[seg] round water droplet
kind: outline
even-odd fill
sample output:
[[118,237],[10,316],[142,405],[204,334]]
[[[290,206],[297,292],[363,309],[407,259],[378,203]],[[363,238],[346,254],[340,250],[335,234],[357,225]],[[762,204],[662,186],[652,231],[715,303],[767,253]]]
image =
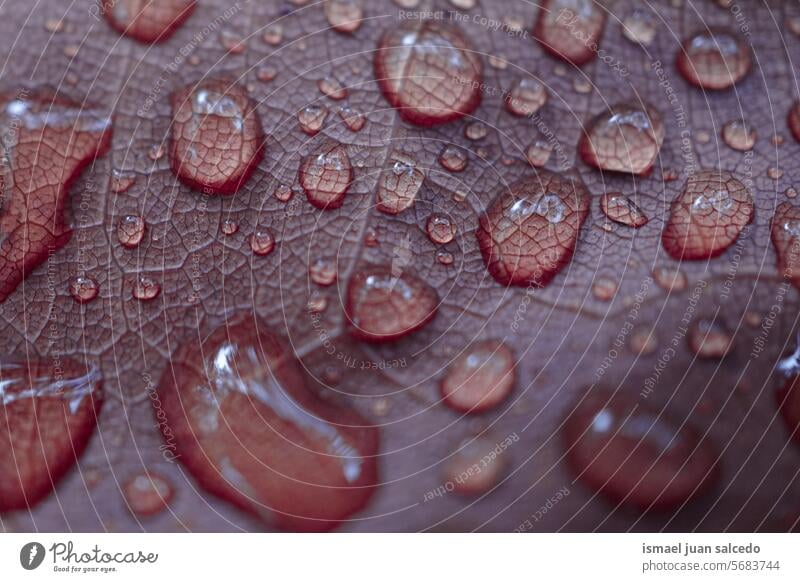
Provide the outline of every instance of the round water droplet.
[[480,121],[476,121],[467,124],[464,129],[464,133],[467,138],[473,141],[476,141],[485,138],[488,133],[488,129],[486,125]]
[[121,171],[114,169],[112,172],[110,187],[111,191],[115,193],[122,193],[130,189],[136,181],[136,175],[132,173],[121,172]]
[[788,280],[796,287],[800,289],[800,207],[796,207],[787,202],[782,202],[777,208],[771,224],[771,239],[777,255],[779,275]]
[[656,30],[655,22],[649,13],[641,9],[635,9],[622,21],[622,31],[624,36],[630,41],[644,45],[650,45],[655,38]]
[[664,290],[670,292],[680,292],[685,291],[688,286],[688,281],[685,273],[676,267],[661,266],[657,267],[653,270],[653,278],[657,285]]
[[363,17],[363,9],[361,0],[327,0],[325,3],[325,14],[329,24],[335,30],[342,33],[350,33],[354,32],[360,27]]
[[[158,387],[159,401],[171,429],[176,455],[202,487],[276,527],[296,531],[325,531],[337,526],[367,504],[377,484],[378,430],[352,411],[319,399],[306,385],[301,366],[288,348],[289,342],[273,334],[265,322],[245,313],[224,322],[219,328],[183,344],[171,357],[170,372],[163,374]],[[235,485],[219,486],[221,478]]]
[[406,270],[407,261],[398,259],[392,262],[392,267],[371,266],[358,271],[352,276],[348,284],[346,309],[352,336],[365,341],[378,342],[395,340],[421,328],[435,317],[439,299],[436,291],[421,279]]
[[161,42],[169,38],[193,12],[195,4],[195,0],[151,0],[144,2],[140,0],[101,0],[101,11],[111,26],[120,33],[142,42]]
[[282,202],[288,202],[292,198],[294,193],[292,189],[288,185],[284,184],[279,184],[275,190],[274,194],[277,199]]
[[328,110],[325,106],[309,105],[301,110],[298,114],[298,122],[302,131],[308,135],[313,136],[317,134],[322,129],[328,114]]
[[80,304],[84,304],[92,301],[98,296],[99,290],[99,285],[94,279],[88,276],[83,276],[79,275],[71,279],[69,285],[69,290],[71,295],[76,302]]
[[650,172],[658,156],[665,134],[665,129],[660,115],[652,106],[630,103],[615,104],[611,109],[596,116],[587,124],[579,144],[579,151],[585,163],[602,170],[622,172],[644,175]]
[[701,170],[691,175],[684,189],[672,202],[669,217],[662,234],[662,244],[669,255],[678,260],[699,260],[718,256],[737,240],[743,228],[753,219],[754,205],[752,197],[748,189],[728,172],[713,170]]
[[146,229],[145,223],[141,216],[135,215],[125,215],[120,220],[117,227],[117,234],[119,242],[126,248],[134,248],[140,244],[143,239]]
[[433,214],[428,219],[426,223],[426,231],[431,241],[436,244],[446,244],[450,242],[454,239],[456,232],[456,226],[448,217],[443,215]]
[[553,148],[548,142],[542,140],[539,140],[528,146],[525,153],[527,161],[532,167],[541,168],[545,166],[549,160],[551,156]]
[[345,147],[340,144],[331,142],[324,143],[313,152],[304,158],[299,169],[299,181],[312,205],[321,209],[333,209],[341,206],[353,177],[353,173],[351,163]]
[[714,484],[719,475],[716,467],[717,453],[709,441],[685,422],[672,420],[661,411],[649,409],[641,399],[624,393],[613,394],[610,390],[595,389],[583,398],[570,410],[563,426],[563,434],[568,462],[580,480],[617,503],[623,503],[642,510],[676,508],[700,494]]
[[714,90],[727,89],[743,78],[752,68],[752,58],[750,49],[744,41],[730,31],[715,29],[701,31],[687,40],[677,55],[677,69],[689,83],[705,89]]
[[769,167],[767,172],[768,177],[774,180],[778,180],[782,177],[784,172],[780,168],[776,167]]
[[579,231],[589,212],[589,194],[579,179],[540,170],[537,175],[519,181],[509,186],[501,186],[500,192],[480,219],[480,225],[476,234],[485,264],[493,277],[502,285],[535,286],[541,287],[549,283],[556,274],[570,262],[577,243]]
[[616,294],[618,287],[617,282],[610,278],[606,277],[599,277],[592,283],[592,293],[595,298],[601,301],[610,301]]
[[546,102],[548,96],[547,91],[543,83],[536,79],[530,78],[523,78],[514,85],[508,94],[505,100],[505,105],[508,111],[513,114],[521,117],[534,115]]
[[498,443],[487,437],[481,436],[464,442],[460,447],[446,462],[443,467],[443,479],[446,490],[451,490],[459,494],[471,496],[480,495],[487,492],[499,483],[506,472],[508,464],[502,453],[497,454]]
[[704,319],[692,323],[687,337],[689,346],[692,352],[700,358],[711,359],[718,359],[723,357],[727,354],[731,347],[733,339],[730,334],[721,324]]
[[450,407],[463,412],[478,413],[494,408],[506,400],[510,394],[515,382],[514,357],[509,347],[500,341],[487,340],[475,343],[464,351],[451,365],[446,372],[440,384],[441,394],[444,402]]
[[724,125],[722,131],[722,137],[724,142],[733,149],[739,151],[748,151],[752,149],[756,143],[757,135],[756,131],[742,120],[731,120]]
[[262,127],[253,103],[242,88],[224,81],[208,79],[186,87],[172,94],[171,98],[173,117],[171,129],[170,154],[171,168],[178,178],[189,186],[210,194],[230,194],[236,192],[251,174],[263,155],[263,136]]
[[228,236],[232,236],[239,230],[239,226],[237,222],[232,219],[228,218],[224,219],[221,225],[221,231],[224,235]]
[[318,81],[318,87],[323,94],[329,98],[335,100],[341,100],[347,97],[347,91],[338,80],[332,77],[326,77]]
[[160,293],[160,285],[152,278],[146,275],[140,275],[134,283],[132,290],[132,296],[136,299],[142,301],[148,301],[156,298]]
[[538,15],[533,31],[534,38],[538,40],[544,50],[579,67],[595,58],[605,23],[605,9],[591,0],[540,0]]
[[267,27],[262,36],[265,43],[271,46],[277,46],[282,42],[283,38],[283,25],[279,23],[271,25]]
[[645,225],[649,220],[642,210],[632,201],[627,197],[620,193],[605,193],[600,198],[600,207],[605,216],[614,222],[634,228],[639,228]]
[[353,132],[358,132],[363,128],[366,122],[366,117],[359,111],[347,106],[339,108],[339,115],[347,128]]
[[275,244],[275,240],[271,232],[265,228],[258,228],[249,238],[250,247],[253,253],[258,256],[265,256],[270,254],[274,250]]
[[415,202],[417,194],[421,187],[425,177],[423,171],[417,167],[416,160],[405,154],[395,152],[389,162],[389,167],[382,172],[378,187],[376,205],[379,211],[389,214],[397,214],[408,208]]
[[439,163],[446,169],[453,172],[461,172],[466,168],[468,161],[467,153],[463,149],[451,144],[447,144],[439,155]]
[[147,517],[157,514],[168,506],[173,496],[173,488],[167,479],[153,472],[146,472],[134,476],[123,485],[123,494],[127,505],[131,512],[140,517]]
[[375,75],[385,98],[398,112],[401,118],[410,123],[427,126],[444,123],[463,117],[476,109],[481,100],[480,86],[482,81],[483,67],[480,59],[461,34],[455,27],[431,20],[409,20],[387,30],[381,38],[375,60]]
[[337,273],[336,264],[332,261],[328,259],[318,259],[309,266],[309,275],[313,282],[321,286],[329,286],[336,282],[337,278]]

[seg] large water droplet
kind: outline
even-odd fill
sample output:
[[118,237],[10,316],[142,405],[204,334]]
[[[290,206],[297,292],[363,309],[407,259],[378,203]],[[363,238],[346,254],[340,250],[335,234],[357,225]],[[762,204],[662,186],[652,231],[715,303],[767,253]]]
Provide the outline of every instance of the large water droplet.
[[360,27],[363,17],[363,9],[361,0],[326,0],[324,11],[329,24],[335,30],[342,33],[350,33],[354,32]]
[[632,201],[622,193],[604,193],[600,198],[600,207],[603,213],[612,221],[634,228],[639,228],[645,225],[649,220],[642,210]]
[[147,517],[157,514],[168,506],[173,496],[173,487],[165,477],[153,472],[144,472],[136,475],[127,480],[123,486],[123,493],[127,506],[132,513],[140,517]]
[[317,134],[322,129],[328,114],[328,110],[326,107],[317,105],[310,105],[303,108],[298,114],[298,122],[302,131],[308,135],[313,136]]
[[348,284],[346,310],[353,336],[364,341],[377,342],[395,340],[425,326],[435,315],[438,305],[438,296],[435,290],[419,278],[405,270],[406,260],[402,257],[392,262],[392,267],[371,266],[358,271],[352,276]]
[[757,135],[756,131],[742,120],[731,120],[724,125],[722,131],[722,137],[724,142],[730,147],[738,151],[748,151],[752,149],[756,143]]
[[0,363],[0,448],[0,474],[3,478],[0,488],[0,511],[25,510],[31,508],[48,495],[56,483],[70,470],[82,453],[94,431],[102,401],[102,378],[99,371],[75,360],[59,357],[40,360],[15,360],[3,359]]
[[701,319],[691,324],[687,337],[690,349],[695,354],[700,358],[711,359],[718,359],[723,357],[727,354],[731,347],[733,339],[728,331],[719,323],[704,319]]
[[92,301],[98,296],[99,290],[99,285],[94,279],[88,276],[79,275],[71,279],[69,285],[70,294],[77,303],[84,304]]
[[754,206],[752,196],[747,188],[730,173],[716,170],[701,170],[691,175],[684,189],[672,202],[668,221],[662,234],[662,242],[665,249],[672,257],[681,260],[697,260],[711,258],[720,254],[736,241],[744,227],[751,221],[754,213]]
[[117,228],[117,236],[120,243],[127,248],[135,248],[140,244],[144,237],[146,226],[142,217],[138,215],[126,215],[120,218]]
[[505,104],[508,111],[517,116],[533,116],[546,102],[548,97],[546,88],[543,83],[536,79],[530,78],[523,78],[514,85],[508,94],[505,100]]
[[587,63],[595,57],[605,23],[605,9],[591,0],[540,0],[538,15],[532,34],[546,51],[577,66]]
[[251,174],[263,155],[263,134],[261,124],[254,107],[246,92],[237,86],[221,80],[204,80],[197,84],[188,86],[172,94],[173,123],[171,128],[170,157],[172,170],[184,183],[205,193],[228,194],[236,192]]
[[272,333],[266,323],[245,313],[221,324],[199,344],[196,339],[183,344],[172,357],[173,366],[162,376],[157,392],[165,418],[161,426],[166,439],[176,447],[176,453],[202,487],[281,529],[319,532],[333,528],[366,504],[377,485],[378,430],[352,411],[323,402],[306,386],[302,370],[294,355],[285,348],[290,344]]
[[417,194],[424,180],[425,174],[417,166],[416,160],[405,154],[395,152],[389,162],[389,166],[382,173],[378,187],[376,205],[379,211],[389,214],[397,214],[408,208],[415,202]]
[[195,0],[101,0],[101,11],[113,28],[117,31],[141,42],[161,42],[169,38],[174,32],[194,12]]
[[652,106],[629,103],[621,103],[613,106],[609,110],[594,117],[586,126],[579,145],[579,151],[585,163],[602,170],[624,172],[641,175],[649,173],[658,155],[665,136],[665,129],[660,115]]
[[701,434],[683,422],[673,422],[665,413],[649,409],[646,404],[630,395],[596,388],[579,401],[569,413],[562,429],[569,463],[580,480],[617,503],[623,503],[642,510],[658,508],[667,509],[679,506],[700,494],[714,484],[718,476],[716,467],[717,453],[709,441],[703,439]]
[[469,347],[451,364],[441,382],[440,387],[443,400],[449,406],[459,411],[475,413],[486,411],[496,407],[507,399],[513,388],[515,379],[513,354],[508,346],[499,341],[487,340],[478,342]]
[[677,68],[687,81],[701,88],[712,90],[719,90],[731,87],[748,73],[752,66],[752,56],[749,48],[743,40],[729,31],[715,29],[710,31],[704,30],[689,38],[684,44],[677,57]]
[[111,118],[91,105],[79,105],[56,97],[44,91],[22,91],[17,95],[0,95],[0,158],[0,196],[2,200],[0,216],[0,303],[6,300],[24,278],[70,240],[71,230],[64,220],[64,210],[68,197],[68,186],[85,166],[108,149],[111,136]]
[[792,282],[794,286],[800,289],[800,207],[796,207],[787,202],[783,202],[776,209],[771,226],[771,239],[777,255],[779,272],[780,276]]
[[454,120],[470,113],[478,106],[481,100],[480,89],[483,67],[480,59],[455,27],[428,20],[416,21],[407,21],[386,31],[380,41],[375,60],[375,74],[384,96],[406,122],[429,126]]
[[480,225],[476,233],[484,261],[493,277],[502,285],[545,286],[571,259],[577,243],[579,231],[589,212],[589,194],[579,179],[540,170],[537,175],[518,181],[510,186],[501,186],[501,190],[480,220]]
[[312,205],[321,209],[333,209],[341,206],[353,177],[352,167],[346,148],[339,143],[328,142],[323,144],[302,160],[299,170],[299,181]]

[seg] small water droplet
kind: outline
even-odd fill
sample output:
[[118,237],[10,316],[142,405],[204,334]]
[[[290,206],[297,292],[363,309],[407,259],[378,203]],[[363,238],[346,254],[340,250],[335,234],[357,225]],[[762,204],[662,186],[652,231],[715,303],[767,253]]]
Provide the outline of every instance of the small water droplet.
[[342,33],[353,33],[360,27],[363,17],[363,10],[361,0],[326,0],[324,11],[329,24],[335,30]]
[[514,85],[508,94],[505,103],[507,110],[516,116],[526,117],[534,115],[546,102],[548,97],[546,88],[543,83],[536,79],[530,78],[523,78]]
[[616,281],[607,277],[599,277],[593,282],[592,289],[592,293],[595,298],[601,301],[609,301],[615,297],[618,287]]
[[538,140],[537,141],[529,145],[525,153],[527,161],[532,167],[541,168],[545,166],[550,159],[553,149],[549,142]]
[[776,208],[771,227],[771,239],[777,255],[779,274],[791,282],[796,287],[800,288],[800,244],[800,207],[796,207],[787,202],[783,202]]
[[391,408],[391,404],[389,400],[385,398],[378,398],[373,401],[371,406],[371,410],[373,414],[379,417],[383,417],[389,414]]
[[309,275],[312,281],[318,285],[323,286],[329,286],[336,282],[337,278],[337,272],[336,265],[332,260],[326,259],[318,259],[309,266]]
[[79,275],[71,279],[69,285],[69,290],[71,295],[76,302],[80,304],[84,304],[93,300],[98,296],[99,290],[99,286],[95,280],[88,276],[83,276]]
[[492,54],[493,55],[489,55],[488,60],[489,64],[494,68],[499,70],[503,70],[507,69],[509,63],[505,56],[501,54],[496,55]]
[[309,105],[301,110],[298,114],[298,120],[301,130],[308,135],[313,136],[317,134],[322,129],[328,114],[328,110],[325,106]]
[[348,106],[344,106],[339,109],[339,115],[342,120],[348,129],[353,132],[359,132],[364,126],[366,122],[366,117],[359,111]]
[[620,193],[604,193],[600,199],[600,207],[605,216],[614,222],[634,228],[639,228],[645,225],[649,220],[642,210],[632,201],[624,195]]
[[271,46],[276,46],[280,44],[283,40],[283,25],[278,23],[268,26],[264,32],[262,36],[263,41],[267,44]]
[[426,231],[431,241],[436,244],[446,244],[450,242],[454,239],[456,232],[456,227],[448,217],[443,215],[433,214],[428,219],[426,223]]
[[115,193],[123,193],[132,187],[136,180],[136,175],[132,173],[128,173],[113,169],[112,172],[110,187],[111,191]]
[[460,10],[470,10],[476,6],[478,0],[449,0],[451,5]]
[[230,218],[227,218],[222,221],[221,228],[222,233],[226,236],[231,236],[238,232],[239,227],[238,223],[234,220]]
[[658,345],[656,337],[652,332],[644,330],[637,330],[631,335],[630,342],[630,349],[636,354],[644,356],[654,353]]
[[650,14],[644,10],[640,9],[635,9],[622,21],[622,31],[624,36],[630,41],[644,45],[650,45],[655,38],[656,30],[655,24]]
[[119,242],[126,248],[134,248],[140,244],[143,239],[146,229],[145,223],[141,216],[137,215],[125,215],[119,220],[117,228],[117,234]]
[[425,177],[423,171],[417,167],[416,161],[411,157],[396,151],[389,162],[390,166],[382,172],[377,193],[377,209],[388,214],[397,214],[408,208],[415,202],[417,194],[421,187]]
[[653,270],[653,278],[657,285],[667,292],[681,292],[687,289],[688,283],[685,273],[676,267],[661,266],[657,267]]
[[444,250],[438,250],[436,254],[436,260],[441,264],[446,266],[450,265],[454,262],[454,258],[453,254],[448,251]]
[[714,359],[718,359],[724,357],[730,349],[732,344],[732,338],[730,334],[721,324],[704,319],[702,319],[693,323],[689,329],[688,338],[689,347],[694,354],[701,358]]
[[[474,496],[486,493],[498,484],[506,472],[508,464],[503,452],[497,453],[499,444],[486,436],[480,436],[464,442],[460,447],[447,461],[443,467],[443,473],[444,487],[446,491],[453,491],[461,495]],[[508,446],[512,441],[502,441]]]
[[319,80],[318,85],[319,90],[327,97],[334,100],[341,100],[347,97],[347,91],[338,80],[333,77],[326,77]]
[[577,93],[582,94],[587,94],[593,91],[593,85],[591,81],[587,79],[583,78],[575,78],[573,81],[573,88]]
[[285,203],[289,201],[293,196],[294,192],[288,185],[281,183],[276,188],[274,192],[275,197],[280,201]]
[[275,79],[278,73],[277,68],[269,65],[265,65],[257,69],[256,76],[259,81],[264,82],[269,82]]
[[312,313],[320,313],[324,312],[327,307],[328,303],[327,298],[321,295],[316,294],[309,298],[307,305],[307,310]]
[[53,33],[57,33],[62,32],[65,28],[65,23],[63,20],[55,19],[46,19],[44,25],[46,31]]
[[755,328],[761,326],[763,319],[759,313],[751,311],[749,311],[744,314],[744,322],[749,326]]
[[514,365],[514,357],[509,347],[500,341],[488,340],[475,343],[462,353],[451,365],[446,372],[440,384],[440,388],[443,400],[450,407],[463,412],[478,413],[494,408],[507,399],[514,385],[515,380]]
[[123,486],[123,493],[127,505],[131,512],[140,517],[147,517],[157,514],[168,506],[173,496],[173,490],[169,481],[164,477],[152,472],[148,472],[136,475],[127,481]]
[[352,166],[346,148],[340,144],[331,142],[323,144],[302,160],[299,170],[299,180],[310,202],[316,207],[322,209],[333,209],[341,206],[353,177]]
[[783,170],[777,167],[770,167],[767,171],[768,177],[774,180],[780,179],[783,175]]
[[155,299],[160,293],[161,287],[153,278],[143,274],[137,277],[132,289],[132,296],[136,299],[142,301],[147,301]]
[[364,241],[366,246],[372,248],[376,248],[380,244],[377,233],[373,227],[368,227],[365,233]]
[[250,247],[253,253],[258,256],[265,256],[270,254],[274,250],[275,244],[275,240],[271,232],[265,228],[258,228],[250,237]]
[[754,147],[757,137],[756,131],[742,120],[735,119],[728,122],[723,126],[722,133],[723,141],[730,147],[738,151],[749,151]]
[[467,153],[463,149],[451,144],[447,144],[439,155],[439,163],[446,169],[452,172],[461,172],[466,168],[468,161]]
[[718,29],[702,31],[689,38],[684,44],[677,57],[677,68],[687,81],[701,88],[713,90],[727,89],[743,78],[752,69],[752,58],[750,49],[744,41],[730,31]]
[[245,52],[247,48],[246,40],[236,33],[229,31],[221,31],[219,37],[220,43],[224,49],[233,54],[241,54]]
[[488,129],[486,125],[479,121],[475,121],[467,124],[464,129],[464,133],[467,138],[473,141],[479,140],[485,138],[488,133]]
[[786,197],[791,199],[797,197],[797,191],[794,187],[790,187],[786,189],[785,194]]
[[148,151],[148,156],[151,160],[156,161],[160,160],[164,155],[166,151],[165,146],[162,142],[158,144],[154,144]]

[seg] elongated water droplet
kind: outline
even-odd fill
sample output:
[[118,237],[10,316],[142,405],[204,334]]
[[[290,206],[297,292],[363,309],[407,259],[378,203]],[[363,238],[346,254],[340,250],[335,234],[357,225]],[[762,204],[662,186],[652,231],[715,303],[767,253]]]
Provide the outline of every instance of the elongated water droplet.
[[540,170],[536,176],[521,180],[509,186],[501,186],[500,192],[480,219],[479,227],[476,233],[484,261],[491,275],[501,284],[524,286],[531,285],[541,287],[549,283],[556,274],[570,262],[577,243],[579,231],[589,212],[589,196],[583,184],[577,179]]
[[624,195],[620,193],[605,193],[600,198],[600,207],[603,213],[612,221],[634,228],[639,228],[645,225],[649,220],[640,208],[632,201]]
[[117,236],[120,243],[127,248],[135,248],[140,244],[144,237],[146,226],[144,221],[140,215],[125,215],[119,221],[117,228]]
[[171,97],[173,120],[171,128],[170,159],[172,169],[179,179],[189,186],[210,194],[230,194],[236,192],[251,174],[263,156],[263,131],[253,103],[242,88],[224,81],[208,79],[174,92]]
[[341,206],[353,177],[352,166],[345,147],[340,144],[331,142],[324,143],[313,152],[304,158],[299,169],[299,181],[312,205],[322,209],[333,209]]
[[743,78],[752,69],[752,58],[750,49],[743,40],[729,31],[717,29],[701,31],[688,39],[684,44],[677,57],[677,68],[686,80],[692,84],[705,89],[714,90],[727,89]]
[[398,261],[391,267],[371,266],[357,271],[350,279],[347,290],[346,312],[348,316],[352,335],[358,339],[373,342],[391,341],[400,338],[421,328],[434,318],[438,305],[438,296],[435,290],[422,280],[409,272],[400,264],[406,261]]
[[500,341],[488,340],[474,343],[458,357],[447,370],[440,384],[442,398],[447,405],[459,411],[475,413],[482,412],[494,408],[506,400],[510,394],[515,382],[514,357],[509,347]]
[[594,117],[587,125],[579,143],[579,151],[585,163],[602,170],[631,173],[641,175],[649,173],[658,155],[665,136],[665,130],[660,114],[651,106],[629,103],[621,103],[613,106],[609,110]]
[[701,170],[691,175],[684,189],[674,200],[671,205],[669,218],[662,234],[662,242],[665,250],[674,258],[681,260],[699,260],[718,256],[736,241],[744,227],[753,219],[754,207],[752,196],[746,187],[729,173],[715,170]]
[[590,0],[540,0],[538,15],[533,31],[534,38],[538,40],[544,50],[579,67],[595,57],[605,23],[605,9]]
[[482,81],[483,67],[480,59],[455,27],[430,20],[405,22],[386,31],[380,41],[375,60],[375,75],[385,98],[398,112],[403,120],[419,125],[430,126],[458,119],[474,111],[481,102],[480,85]]
[[101,11],[112,27],[122,34],[145,43],[166,41],[173,34],[194,11],[195,0],[150,0],[146,1],[138,0],[101,0]]
[[397,214],[408,208],[415,202],[417,194],[422,185],[425,175],[417,166],[416,160],[405,154],[395,152],[389,162],[389,167],[383,171],[379,183],[377,194],[377,209],[388,214]]

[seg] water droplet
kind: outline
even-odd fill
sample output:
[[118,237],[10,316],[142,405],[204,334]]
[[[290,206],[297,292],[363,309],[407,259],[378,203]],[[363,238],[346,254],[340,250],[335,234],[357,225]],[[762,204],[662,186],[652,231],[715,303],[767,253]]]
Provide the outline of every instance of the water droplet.
[[546,102],[548,97],[547,91],[543,83],[536,79],[530,78],[523,78],[516,83],[509,92],[505,101],[505,105],[508,111],[515,115],[523,117],[534,115]]
[[422,280],[405,269],[408,260],[392,260],[392,267],[370,266],[356,272],[350,279],[347,290],[346,312],[350,322],[351,334],[355,337],[364,341],[377,342],[395,340],[421,328],[434,318],[438,305],[438,296],[435,290]]
[[716,170],[701,170],[691,175],[683,191],[675,197],[671,205],[669,218],[662,234],[662,244],[669,255],[678,260],[699,260],[718,256],[736,241],[744,227],[753,219],[754,207],[752,196],[747,188],[730,173]]
[[101,11],[111,26],[120,33],[139,41],[147,43],[164,41],[172,35],[194,11],[195,0],[153,0],[146,2],[139,0],[101,0]]
[[363,10],[361,0],[326,0],[324,11],[329,24],[335,30],[342,33],[350,33],[354,32],[360,27],[363,17]]
[[507,69],[508,65],[508,61],[505,56],[500,54],[496,55],[493,54],[488,56],[488,61],[490,65],[494,68],[499,70],[503,70]]
[[318,285],[323,286],[329,286],[336,282],[337,278],[337,273],[336,264],[332,261],[328,259],[318,259],[309,266],[309,275],[312,281]]
[[794,187],[790,187],[786,189],[785,193],[784,193],[786,197],[792,199],[797,197],[797,191]]
[[451,490],[461,495],[474,496],[480,495],[489,491],[498,484],[506,472],[508,464],[502,453],[497,454],[498,443],[485,436],[480,436],[464,442],[457,451],[450,456],[443,467],[443,474],[444,486],[447,491]]
[[651,331],[641,330],[637,330],[631,335],[630,342],[630,348],[633,353],[643,356],[646,356],[654,353],[657,348],[657,340],[655,336]]
[[108,150],[111,137],[111,119],[102,111],[90,105],[79,105],[55,96],[45,90],[32,89],[16,94],[0,94],[0,188],[0,304],[4,301],[25,277],[67,243],[71,237],[71,230],[63,216],[69,197],[68,186],[91,161]]
[[315,295],[310,297],[307,303],[307,310],[312,313],[322,313],[327,308],[328,302],[327,298],[321,295]]
[[724,357],[728,352],[731,347],[733,339],[730,334],[721,324],[704,319],[692,323],[687,338],[691,351],[700,358],[717,359]]
[[441,394],[444,402],[450,407],[463,412],[478,413],[494,408],[507,399],[515,383],[514,357],[509,347],[502,342],[491,340],[476,342],[464,351],[451,365],[446,372],[440,384]]
[[684,44],[677,57],[677,68],[687,81],[698,87],[711,90],[727,89],[743,78],[752,68],[752,56],[749,48],[743,40],[729,31],[715,29],[710,31],[704,30],[689,38]]
[[256,74],[257,79],[262,82],[269,82],[275,79],[277,75],[278,71],[274,66],[266,65],[258,68]]
[[633,42],[645,45],[650,45],[655,38],[656,28],[653,19],[649,13],[641,9],[635,9],[622,21],[622,30],[624,37]]
[[724,125],[722,131],[722,137],[724,142],[733,149],[739,151],[748,151],[752,149],[756,143],[757,135],[756,131],[742,120],[731,120]]
[[460,10],[470,10],[476,6],[477,0],[449,0],[451,5]]
[[748,326],[753,327],[760,327],[762,323],[763,319],[759,313],[751,311],[749,311],[744,314],[744,321]]
[[381,38],[375,60],[375,76],[387,101],[398,110],[400,117],[407,122],[427,126],[448,122],[463,117],[476,109],[481,100],[480,86],[483,72],[482,62],[458,30],[452,26],[431,20],[407,21],[386,31]]
[[597,52],[605,23],[605,9],[591,0],[542,0],[539,4],[538,16],[533,31],[533,35],[538,41],[546,52],[580,67],[594,58]]
[[141,216],[137,215],[125,215],[120,220],[117,227],[117,236],[120,243],[127,248],[134,248],[140,244],[143,239],[146,229],[145,223]]
[[27,512],[42,500],[73,466],[84,450],[93,434],[103,399],[101,374],[98,369],[68,358],[63,358],[60,354],[39,360],[32,358],[16,360],[4,357],[2,365],[2,388],[0,392],[0,449],[6,452],[0,456],[0,474],[5,476],[0,497],[0,512],[19,510]]
[[456,227],[448,217],[443,215],[433,214],[428,219],[426,225],[426,231],[431,241],[436,244],[446,244],[450,242],[454,239],[456,232]]
[[279,184],[275,190],[274,194],[277,199],[282,202],[288,202],[292,198],[294,193],[292,189],[288,185],[284,184]]
[[169,481],[164,477],[152,472],[146,472],[134,476],[123,485],[123,494],[127,505],[131,512],[140,517],[147,517],[157,514],[168,506],[173,496],[173,489]]
[[377,233],[373,227],[368,227],[365,233],[364,242],[367,247],[374,248],[380,245]]
[[139,275],[134,283],[132,290],[132,296],[136,299],[142,301],[148,301],[156,298],[160,294],[161,286],[153,279],[146,275]]
[[271,46],[276,46],[280,44],[283,40],[283,28],[282,24],[275,23],[267,27],[262,36],[263,41],[267,44]]
[[800,380],[800,375],[794,375],[786,379],[782,388],[776,392],[776,397],[778,406],[788,431],[797,442],[800,442]]
[[239,230],[239,226],[237,222],[232,219],[228,218],[224,219],[221,225],[221,229],[222,233],[226,236],[231,236],[235,234]]
[[275,244],[275,240],[271,232],[265,228],[258,228],[250,237],[249,244],[253,253],[258,256],[265,256],[270,254],[274,250]]
[[468,161],[467,153],[462,149],[457,146],[451,144],[447,144],[439,155],[439,163],[446,169],[452,172],[461,172],[466,168]]
[[341,100],[347,97],[347,91],[338,80],[332,77],[326,77],[318,81],[318,88],[327,97],[334,100]]
[[235,32],[222,30],[219,35],[219,40],[222,47],[231,54],[241,54],[245,52],[247,48],[246,40],[236,33]]
[[47,31],[55,34],[61,32],[65,29],[65,23],[63,20],[55,19],[46,19],[44,25],[44,27]]
[[453,254],[447,251],[442,249],[437,251],[436,256],[436,260],[441,264],[446,266],[450,265],[454,262],[454,258]]
[[563,425],[564,438],[568,462],[578,478],[616,503],[623,503],[641,510],[676,508],[700,494],[713,485],[719,475],[716,466],[718,454],[709,441],[685,422],[675,422],[666,414],[659,410],[650,410],[642,400],[626,393],[616,393],[603,389],[595,389],[579,401],[570,411]]
[[779,274],[800,289],[800,207],[796,207],[787,202],[782,202],[777,208],[771,224],[771,239],[777,255]]
[[778,180],[782,177],[784,172],[780,168],[776,167],[769,167],[767,172],[768,177],[774,180]]
[[589,212],[589,196],[583,184],[577,179],[540,170],[536,176],[521,180],[509,186],[501,186],[500,191],[481,218],[476,234],[485,264],[494,278],[503,285],[544,286],[570,262],[577,243],[579,231]]
[[321,209],[333,209],[341,206],[353,177],[352,166],[345,147],[340,144],[331,142],[323,144],[302,160],[299,170],[299,181],[312,205]]
[[99,286],[95,280],[88,276],[79,275],[74,277],[70,280],[69,287],[70,294],[77,303],[84,304],[92,301],[98,296],[99,290]]
[[616,281],[607,277],[599,277],[592,283],[592,293],[595,298],[601,301],[610,301],[616,294],[618,287]]
[[670,292],[680,292],[685,291],[688,285],[688,281],[685,273],[676,267],[663,266],[657,267],[653,270],[653,277],[656,284],[664,290]]
[[642,210],[632,201],[624,195],[620,193],[605,193],[600,198],[600,207],[605,216],[617,223],[634,228],[639,228],[645,225],[649,220]]
[[415,202],[417,194],[423,183],[425,176],[422,170],[418,168],[415,160],[409,156],[401,153],[395,152],[389,162],[389,167],[382,172],[377,193],[377,209],[388,214],[397,214],[408,208]]
[[583,78],[575,78],[573,81],[573,88],[577,93],[582,94],[589,94],[593,89],[593,85],[591,81],[587,79]]
[[155,144],[150,147],[148,151],[148,157],[153,161],[158,161],[164,156],[165,152],[165,147],[163,143],[158,143],[160,144]]
[[527,147],[525,154],[527,161],[532,167],[539,168],[544,167],[550,159],[553,148],[547,141],[538,140]]
[[170,145],[170,159],[173,172],[190,187],[199,189],[205,193],[228,194],[236,192],[251,174],[263,155],[263,131],[253,103],[242,88],[221,80],[208,79],[174,92],[171,97],[173,117]]
[[466,125],[464,129],[464,133],[467,138],[473,141],[479,140],[485,138],[488,133],[488,129],[486,125],[479,121],[474,121]]
[[800,16],[791,16],[786,18],[786,24],[789,31],[797,36],[800,36]]
[[298,122],[302,131],[308,135],[313,136],[317,134],[322,129],[328,114],[328,110],[325,106],[309,105],[301,110],[298,114]]
[[676,180],[681,176],[676,169],[668,167],[663,169],[662,174],[662,180],[665,182],[671,182]]
[[[378,430],[352,411],[319,399],[306,385],[301,366],[289,348],[289,342],[273,334],[265,322],[243,312],[212,331],[183,344],[171,358],[177,365],[162,376],[158,389],[160,402],[173,428],[175,451],[181,460],[201,456],[207,462],[187,464],[187,468],[200,485],[278,528],[296,531],[324,531],[332,528],[365,506],[377,486]],[[222,478],[236,486],[218,487]],[[253,430],[258,427],[272,427],[276,430]]]
[[339,115],[342,120],[348,129],[353,132],[358,132],[363,128],[366,122],[366,118],[360,111],[353,109],[348,106],[339,108]]
[[110,187],[111,191],[115,193],[123,193],[132,187],[136,180],[136,175],[131,173],[127,173],[114,169],[112,171]]
[[650,172],[658,155],[665,136],[665,130],[660,114],[651,106],[637,104],[621,103],[614,105],[611,109],[596,116],[588,123],[579,143],[579,151],[585,163],[602,170],[622,172],[644,175]]

